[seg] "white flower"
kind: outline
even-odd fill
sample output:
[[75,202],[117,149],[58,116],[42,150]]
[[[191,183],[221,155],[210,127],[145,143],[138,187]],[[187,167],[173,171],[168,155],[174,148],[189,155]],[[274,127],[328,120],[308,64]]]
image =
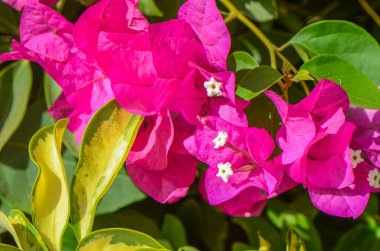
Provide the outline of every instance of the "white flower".
[[228,182],[229,177],[233,175],[233,170],[231,168],[231,163],[227,162],[225,163],[219,163],[217,166],[219,170],[219,171],[216,176],[219,177],[226,183]]
[[219,130],[217,137],[213,139],[214,147],[216,149],[217,149],[225,145],[227,141],[228,135],[226,132],[220,131]]
[[214,77],[211,77],[209,81],[204,82],[204,87],[205,87],[207,91],[207,95],[210,97],[217,96],[221,96],[222,94],[221,89],[222,83],[215,80]]
[[370,171],[369,170],[367,181],[368,181],[370,186],[374,188],[380,188],[380,173],[378,169],[376,168],[374,169]]
[[350,148],[350,158],[353,165],[353,168],[357,168],[355,167],[360,163],[364,161],[364,160],[361,156],[362,151],[360,150],[356,150],[356,151]]

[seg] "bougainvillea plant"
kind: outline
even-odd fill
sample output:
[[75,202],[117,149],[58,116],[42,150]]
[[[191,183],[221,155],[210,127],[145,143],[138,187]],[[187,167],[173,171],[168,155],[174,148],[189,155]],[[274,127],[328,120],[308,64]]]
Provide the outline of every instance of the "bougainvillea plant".
[[[338,1],[208,0],[58,0],[3,0],[0,5],[0,200],[1,250],[292,250],[380,250],[380,224],[378,194],[380,190],[380,89],[380,48],[378,42],[380,18],[368,2],[360,0],[350,9]],[[375,9],[380,4],[373,0]]]

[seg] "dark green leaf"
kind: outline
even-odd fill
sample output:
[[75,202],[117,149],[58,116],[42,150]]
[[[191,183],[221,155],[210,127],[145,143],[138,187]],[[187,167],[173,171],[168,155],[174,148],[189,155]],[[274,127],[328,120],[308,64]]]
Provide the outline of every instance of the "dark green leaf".
[[9,6],[2,2],[0,2],[0,17],[1,15],[0,22],[0,33],[4,34],[13,35],[17,35],[18,33],[18,22],[16,14],[16,11],[14,10]]
[[274,0],[242,0],[237,2],[237,4],[244,13],[256,21],[261,22],[266,22],[277,18],[278,15],[277,10],[276,1]]
[[98,208],[97,206],[96,214],[105,214],[114,212],[119,209],[141,200],[145,199],[147,196],[136,187],[127,174],[125,168],[122,168],[119,172],[115,180],[100,202]]
[[238,96],[246,100],[250,100],[269,88],[283,77],[278,71],[269,66],[260,66],[253,69],[246,74],[238,84],[238,87],[236,92]]
[[372,229],[362,224],[359,224],[353,228],[345,234],[340,238],[334,251],[348,251],[346,250],[355,251],[359,251],[363,250],[368,251],[378,251],[380,246],[380,229]]
[[138,5],[139,10],[145,15],[149,16],[153,16],[162,17],[163,15],[162,11],[158,8],[154,0],[140,0],[139,4]]
[[25,61],[16,62],[5,68],[0,73],[0,151],[16,130],[20,124],[25,114],[32,85],[32,71],[29,63]]
[[166,214],[165,217],[162,229],[163,236],[170,241],[174,248],[179,248],[183,246],[187,245],[187,241],[186,232],[180,220],[175,216],[171,214]]

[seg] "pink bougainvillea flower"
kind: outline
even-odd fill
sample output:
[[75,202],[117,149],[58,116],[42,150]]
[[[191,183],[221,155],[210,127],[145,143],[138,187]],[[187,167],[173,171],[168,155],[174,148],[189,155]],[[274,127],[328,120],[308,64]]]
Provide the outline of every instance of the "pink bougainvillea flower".
[[273,92],[267,91],[266,93],[274,102],[282,119],[283,123],[277,135],[277,141],[283,152],[278,158],[279,162],[286,165],[285,169],[291,178],[305,186],[308,190],[313,204],[322,211],[332,215],[343,217],[357,217],[362,213],[369,198],[369,189],[367,178],[363,178],[360,169],[355,169],[356,165],[352,158],[353,150],[349,148],[355,127],[353,123],[347,122],[344,112],[348,109],[349,103],[347,95],[340,86],[329,80],[323,79],[316,85],[311,94],[296,105],[289,105]]
[[[29,0],[2,0],[2,1],[10,6],[15,9],[19,11],[24,7]],[[48,5],[54,5],[59,1],[57,0],[40,0],[41,3]]]
[[379,145],[376,140],[379,134],[380,126],[380,119],[378,111],[352,107],[346,111],[347,120],[353,122],[356,126],[350,146],[350,155],[355,176],[355,180],[349,187],[338,190],[327,190],[315,189],[310,192],[313,203],[318,205],[324,211],[330,214],[345,217],[350,217],[357,218],[364,210],[369,198],[371,192],[380,192]]
[[[132,24],[125,24],[115,17],[120,16],[122,11],[115,8],[101,8],[102,1],[87,10],[78,21],[74,29],[75,40],[79,47],[101,64],[101,68],[111,80],[113,91],[117,100],[126,110],[143,115],[155,115],[163,109],[168,109],[173,112],[179,112],[190,124],[196,124],[199,116],[219,111],[219,107],[213,104],[218,99],[224,100],[224,105],[235,106],[234,75],[226,70],[226,60],[230,45],[230,37],[227,29],[214,1],[198,0],[189,0],[183,4],[176,19],[150,25],[134,11],[126,10],[123,15],[138,16],[137,21]],[[104,14],[113,10],[116,14],[108,22],[104,21]],[[136,30],[125,31],[125,27],[134,26]],[[87,35],[83,37],[83,30]],[[87,24],[94,23],[93,27]],[[204,32],[211,29],[213,32]],[[209,24],[210,17],[213,21]]]
[[348,107],[348,97],[342,88],[338,85],[328,80],[324,79],[318,83],[309,96],[308,96],[296,105],[291,105],[287,103],[279,96],[271,91],[266,91],[266,95],[274,102],[279,112],[283,123],[277,134],[277,141],[280,147],[283,151],[280,158],[281,163],[287,165],[287,171],[292,179],[307,186],[310,184],[326,188],[341,188],[346,187],[352,183],[354,177],[350,160],[349,149],[349,144],[355,127],[352,123],[346,122],[344,112]]
[[56,119],[64,117],[70,118],[69,129],[75,132],[78,142],[80,142],[85,127],[94,113],[98,109],[113,97],[109,79],[103,73],[95,61],[89,58],[76,47],[72,35],[74,26],[58,13],[52,9],[34,0],[29,0],[26,5],[23,11],[20,24],[20,43],[13,40],[13,52],[7,53],[0,55],[0,61],[25,59],[39,63],[54,80],[61,86],[63,93],[56,102],[50,109],[50,114]]
[[[267,199],[272,197],[278,194],[278,189],[283,178],[283,167],[268,161],[275,147],[272,139],[266,130],[262,129],[236,126],[217,117],[208,116],[203,119],[204,124],[199,125],[194,135],[185,140],[185,146],[187,150],[201,161],[209,165],[202,179],[201,186],[201,191],[207,202],[220,208],[229,214],[236,216],[254,216],[260,214]],[[295,182],[289,182],[287,189],[292,186]]]

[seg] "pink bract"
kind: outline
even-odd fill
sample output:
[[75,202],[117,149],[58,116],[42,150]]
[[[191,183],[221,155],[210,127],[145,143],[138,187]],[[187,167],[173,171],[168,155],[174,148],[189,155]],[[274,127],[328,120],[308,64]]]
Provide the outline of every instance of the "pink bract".
[[[260,214],[267,199],[277,195],[283,178],[283,169],[281,165],[277,165],[268,161],[274,149],[274,143],[269,134],[265,130],[252,127],[242,127],[232,124],[217,117],[213,117],[209,116],[204,118],[202,125],[198,125],[197,129],[193,136],[189,137],[185,142],[186,149],[198,159],[209,166],[204,174],[200,185],[202,193],[206,201],[212,205],[218,206],[224,211],[229,214],[237,216],[254,216]],[[223,180],[218,174],[219,165],[229,163],[233,172],[227,180]],[[215,140],[221,132],[227,135],[225,144],[216,146]],[[295,184],[291,181],[285,190],[290,188]]]

